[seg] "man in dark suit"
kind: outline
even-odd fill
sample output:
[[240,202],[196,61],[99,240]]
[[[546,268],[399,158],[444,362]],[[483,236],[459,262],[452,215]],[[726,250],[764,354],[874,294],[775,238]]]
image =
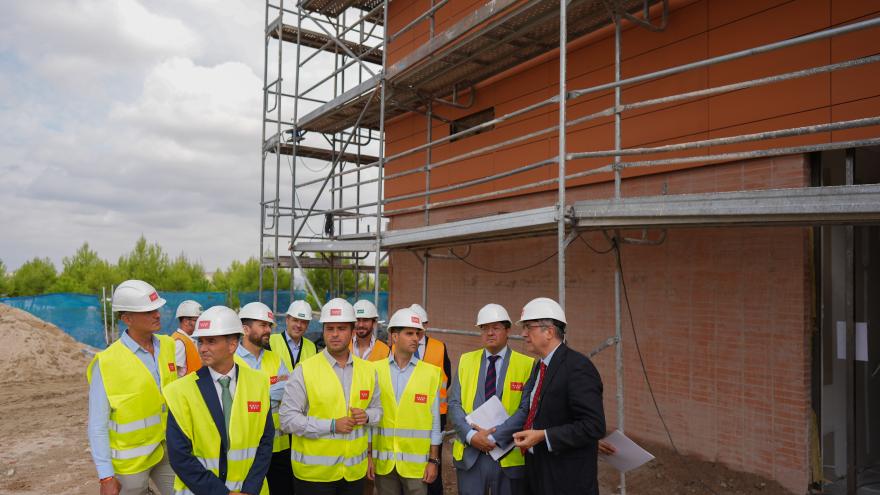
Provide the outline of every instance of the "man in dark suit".
[[173,387],[169,385],[164,391],[169,410],[166,437],[170,463],[176,475],[174,485],[175,493],[191,493],[197,495],[268,494],[265,478],[272,459],[274,433],[268,386],[269,377],[263,372],[235,364],[233,360],[242,330],[242,324],[237,314],[228,307],[216,306],[207,310],[198,318],[193,336],[198,340],[200,353],[204,366],[196,372],[175,381]]
[[518,410],[519,415],[527,411],[523,430],[514,434],[515,445],[525,451],[526,478],[530,495],[598,494],[597,467],[597,449],[599,440],[605,436],[605,423],[602,399],[602,382],[597,370],[587,357],[564,344],[566,321],[562,308],[553,300],[546,298],[536,298],[524,306],[520,322],[527,349],[539,356],[540,360],[533,370]]

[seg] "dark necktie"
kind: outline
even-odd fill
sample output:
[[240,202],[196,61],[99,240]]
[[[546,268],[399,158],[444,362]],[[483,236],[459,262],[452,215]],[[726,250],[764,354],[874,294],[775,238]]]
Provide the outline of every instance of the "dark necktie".
[[488,401],[492,396],[496,395],[496,385],[497,377],[495,365],[500,356],[496,355],[490,355],[488,358],[488,365],[486,369],[484,389],[484,400]]
[[540,369],[538,381],[525,424],[523,429],[528,430],[532,428],[536,414],[544,378],[546,373],[546,364],[542,361],[540,364]]

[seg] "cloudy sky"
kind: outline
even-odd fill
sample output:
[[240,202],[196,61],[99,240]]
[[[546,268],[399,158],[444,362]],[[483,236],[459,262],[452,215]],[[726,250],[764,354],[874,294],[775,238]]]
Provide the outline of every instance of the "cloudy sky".
[[47,256],[58,264],[86,240],[104,258],[114,261],[142,234],[174,255],[181,253],[202,262],[209,271],[258,254],[264,9],[263,2],[248,0],[47,0],[0,2],[0,258],[13,270],[30,258]]

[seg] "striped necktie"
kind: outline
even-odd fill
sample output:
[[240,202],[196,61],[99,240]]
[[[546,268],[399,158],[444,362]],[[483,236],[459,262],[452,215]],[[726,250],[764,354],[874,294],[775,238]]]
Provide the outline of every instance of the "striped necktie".
[[484,389],[484,397],[487,402],[492,396],[496,395],[496,390],[497,374],[495,365],[500,356],[496,355],[490,355],[488,358],[488,365],[486,369]]

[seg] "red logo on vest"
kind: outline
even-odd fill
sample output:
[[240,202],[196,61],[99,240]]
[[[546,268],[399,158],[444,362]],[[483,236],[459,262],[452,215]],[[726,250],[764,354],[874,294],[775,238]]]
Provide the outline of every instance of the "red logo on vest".
[[198,322],[198,329],[210,329],[211,324],[211,320],[203,320]]
[[175,372],[176,370],[175,363],[171,362],[168,363],[168,368],[170,372]]
[[279,380],[277,375],[273,376],[270,376],[270,385],[272,385],[276,384]]
[[257,401],[249,401],[247,402],[248,412],[254,413],[252,412],[260,412],[261,410],[261,402]]
[[368,400],[370,395],[370,394],[369,390],[360,390],[359,395],[361,400]]
[[523,389],[523,383],[521,382],[511,382],[510,385],[510,390],[513,391],[522,391]]
[[415,394],[414,401],[417,403],[427,403],[427,395],[425,394]]
[[419,325],[421,324],[420,320],[418,316],[411,316],[411,322],[417,325]]
[[330,311],[330,316],[340,316],[342,315],[342,311],[341,308],[331,308]]
[[149,295],[150,302],[155,301],[159,298],[157,292],[154,292]]

